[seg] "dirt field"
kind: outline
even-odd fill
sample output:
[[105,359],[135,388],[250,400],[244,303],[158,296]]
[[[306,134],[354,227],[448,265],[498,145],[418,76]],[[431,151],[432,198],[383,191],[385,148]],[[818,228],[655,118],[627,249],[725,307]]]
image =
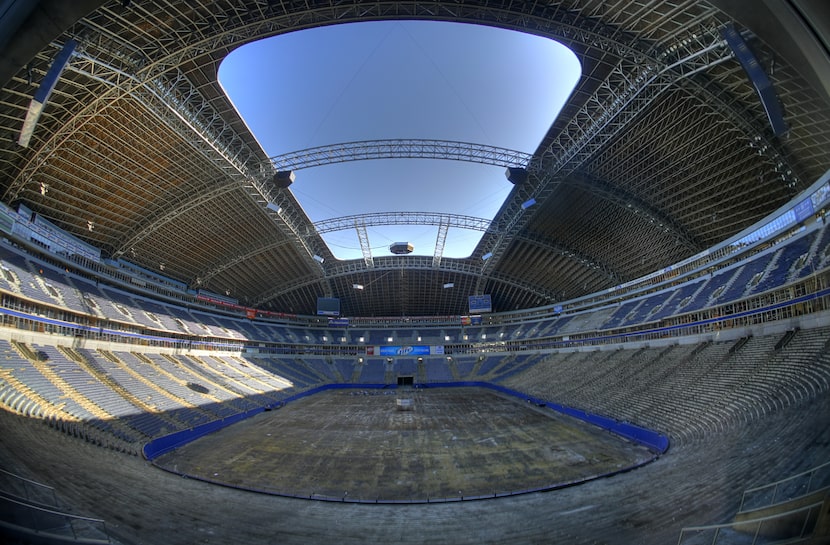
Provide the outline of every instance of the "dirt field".
[[413,411],[397,411],[395,390],[348,390],[324,392],[289,404],[280,410],[265,413],[188,444],[157,459],[158,466],[215,482],[267,492],[308,497],[373,501],[430,500],[497,495],[532,489],[550,488],[587,479],[645,463],[654,457],[649,450],[577,420],[482,389],[412,390]]

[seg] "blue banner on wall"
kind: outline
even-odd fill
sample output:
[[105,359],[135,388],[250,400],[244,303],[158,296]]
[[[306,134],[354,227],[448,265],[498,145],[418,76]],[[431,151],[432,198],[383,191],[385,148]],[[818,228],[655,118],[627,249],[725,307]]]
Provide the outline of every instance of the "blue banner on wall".
[[331,327],[349,327],[349,318],[330,318],[328,321],[328,325]]
[[800,222],[812,216],[814,212],[812,200],[808,198],[795,205],[793,209],[797,222]]
[[417,346],[380,346],[380,356],[421,356],[430,354],[430,347],[419,345]]

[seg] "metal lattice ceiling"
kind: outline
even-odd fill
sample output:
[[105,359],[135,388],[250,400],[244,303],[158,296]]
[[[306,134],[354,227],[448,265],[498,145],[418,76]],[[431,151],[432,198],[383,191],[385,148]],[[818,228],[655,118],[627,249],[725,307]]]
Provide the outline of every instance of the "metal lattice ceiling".
[[[313,313],[318,295],[341,296],[343,312],[350,315],[444,315],[465,313],[468,294],[491,292],[497,311],[552,303],[613,286],[692,255],[742,230],[789,200],[827,170],[830,129],[826,59],[807,61],[810,36],[795,36],[776,19],[799,16],[779,0],[753,3],[744,20],[735,21],[714,2],[570,0],[545,4],[486,0],[451,2],[284,2],[225,0],[103,2],[42,0],[4,47],[0,69],[0,186],[6,204],[22,204],[111,255],[163,272],[192,286],[233,295],[245,303],[288,312]],[[290,192],[269,185],[272,166],[220,88],[215,77],[221,60],[234,48],[256,39],[326,24],[394,18],[464,21],[492,25],[551,37],[570,47],[579,57],[584,72],[569,101],[531,160],[540,168],[526,183],[516,187],[469,259],[398,256],[344,262],[335,260]],[[718,32],[728,22],[741,30],[776,87],[790,130],[783,138],[773,137],[755,90]],[[28,149],[15,143],[33,93],[60,47],[71,37],[80,45],[49,100]],[[526,210],[520,205],[532,197],[539,203]],[[264,206],[270,201],[282,208],[279,215]]]

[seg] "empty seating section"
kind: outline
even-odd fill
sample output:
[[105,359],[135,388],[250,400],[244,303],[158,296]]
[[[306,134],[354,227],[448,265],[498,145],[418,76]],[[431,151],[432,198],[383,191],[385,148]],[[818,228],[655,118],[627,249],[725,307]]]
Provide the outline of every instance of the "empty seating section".
[[579,332],[592,331],[598,330],[603,323],[607,321],[609,317],[616,309],[616,307],[605,307],[592,311],[588,311],[573,315],[571,319],[558,330],[558,334],[563,335]]
[[[278,402],[294,393],[328,383],[395,384],[397,376],[414,376],[416,382],[491,381],[557,403],[629,421],[669,434],[675,442],[693,441],[712,433],[761,419],[786,408],[807,403],[830,392],[830,326],[782,335],[752,336],[736,341],[675,345],[656,348],[575,351],[541,354],[535,351],[416,357],[373,357],[244,353],[161,354],[156,350],[101,350],[72,348],[70,339],[56,336],[55,344],[23,344],[0,341],[0,403],[18,413],[65,422],[84,422],[123,441],[134,443]],[[373,346],[450,343],[508,341],[611,329],[653,321],[764,292],[830,264],[830,232],[824,226],[716,273],[659,292],[588,311],[512,324],[391,329],[304,327],[224,315],[160,301],[96,282],[28,258],[9,246],[0,245],[0,290],[64,309],[157,330],[231,340],[323,345],[357,344]]]
[[507,358],[512,358],[512,355],[494,354],[489,354],[484,356],[484,359],[478,369],[477,375],[480,377],[485,377],[501,365],[502,365]]
[[91,308],[97,310],[97,314],[101,315],[111,320],[125,321],[137,324],[154,329],[164,329],[160,322],[154,321],[141,310],[136,305],[127,295],[118,292],[118,291],[102,287],[98,288],[92,288],[96,291],[89,290],[85,295],[85,299]]
[[125,321],[138,324],[155,329],[165,329],[161,323],[154,320],[138,307],[135,299],[120,291],[109,287],[87,284],[81,287],[85,292],[85,300],[90,303],[91,308],[97,310],[97,314],[102,315],[112,320]]
[[651,320],[659,320],[686,310],[684,307],[690,303],[692,295],[702,287],[703,282],[699,281],[697,282],[691,282],[684,284],[677,289],[672,291],[668,298],[662,303],[662,307],[651,316]]
[[160,354],[146,354],[144,357],[151,361],[153,366],[157,367],[161,372],[170,377],[177,382],[202,394],[202,400],[199,404],[210,404],[210,410],[220,417],[230,416],[239,412],[238,408],[227,402],[231,400],[235,400],[237,396],[210,382],[200,374],[194,373],[175,358]]
[[660,292],[644,299],[625,319],[622,323],[623,326],[641,323],[653,319],[652,316],[656,311],[656,307],[671,299],[671,293]]
[[802,256],[807,254],[816,234],[815,230],[807,235],[799,238],[791,242],[779,250],[770,266],[761,280],[752,289],[749,293],[759,293],[783,284],[788,280],[791,268],[797,263]]
[[771,263],[774,257],[777,256],[778,252],[767,252],[755,257],[738,268],[734,276],[723,285],[724,289],[719,293],[713,294],[708,303],[713,304],[731,301],[742,298],[753,286],[749,284],[757,275],[761,275]]
[[56,302],[61,306],[79,312],[87,312],[86,304],[82,301],[81,296],[78,291],[69,285],[67,277],[62,273],[56,271],[49,267],[45,266],[40,268],[37,275],[32,275],[41,289],[52,302]]
[[453,358],[452,363],[455,367],[460,380],[474,380],[473,376],[478,360],[477,356],[457,356]]
[[353,329],[301,328],[259,320],[223,316],[204,310],[187,309],[179,305],[162,303],[109,286],[100,285],[76,275],[41,264],[6,245],[0,248],[0,288],[41,302],[109,319],[171,332],[222,338],[298,344],[340,344],[345,343],[366,345],[413,344],[438,344],[446,342],[516,340],[622,327],[666,318],[674,314],[695,311],[710,305],[723,303],[774,288],[830,264],[830,232],[823,226],[793,239],[776,249],[769,250],[704,279],[696,279],[668,290],[611,306],[573,315],[555,316],[527,323],[452,328],[390,329]]
[[[143,412],[141,408],[132,404],[109,386],[103,383],[76,362],[63,355],[56,347],[43,345],[32,345],[41,354],[46,354],[44,365],[53,368],[53,372],[70,388],[62,387],[66,394],[74,397],[81,396],[103,410],[105,414],[97,413],[98,418],[115,419],[126,424],[147,437],[152,437],[169,431],[164,420],[149,412]],[[61,384],[54,379],[50,377],[57,384]]]
[[210,415],[187,406],[179,399],[124,364],[114,355],[107,357],[94,351],[82,349],[78,349],[77,352],[94,364],[129,395],[140,401],[146,410],[163,413],[165,417],[177,423],[177,428],[190,427],[204,423],[210,420]]
[[299,358],[295,359],[289,356],[281,357],[272,356],[254,359],[257,365],[275,374],[289,386],[302,389],[316,384],[320,382],[319,378],[311,371],[305,368],[305,366]]
[[825,226],[819,233],[817,237],[817,241],[811,249],[811,259],[809,265],[805,269],[819,270],[829,265],[830,265],[830,230]]
[[366,343],[370,345],[387,345],[391,343],[387,340],[391,336],[389,331],[381,330],[373,330],[366,333],[364,337],[366,339]]
[[461,340],[465,340],[476,341],[481,340],[484,329],[481,327],[471,327],[467,326],[461,328]]
[[195,321],[188,311],[182,308],[174,306],[167,306],[165,310],[167,314],[171,315],[177,322],[178,325],[188,332],[198,335],[205,335],[211,333],[209,328],[202,324]]
[[619,327],[626,321],[627,317],[637,309],[641,304],[643,300],[633,300],[622,303],[601,327],[603,329],[611,329]]
[[0,262],[0,288],[13,293],[18,293],[20,290],[18,279],[6,265],[5,263]]
[[334,367],[333,362],[315,358],[310,358],[304,361],[308,368],[316,373],[322,380],[322,382],[342,382],[339,377],[335,368]]
[[386,366],[385,360],[376,358],[366,358],[360,371],[359,382],[373,384],[381,384],[386,382],[385,378]]
[[248,338],[262,341],[269,340],[269,335],[264,329],[259,327],[255,322],[248,320],[241,320],[238,324],[243,330]]
[[806,403],[830,391],[830,327],[805,331],[798,331],[786,347],[775,349],[781,335],[753,337],[736,341],[640,350],[590,351],[552,354],[546,361],[504,381],[507,386],[548,400],[629,421],[670,434],[675,441],[689,440],[738,424],[756,420],[783,408]]
[[193,355],[178,355],[170,358],[195,376],[200,377],[204,384],[208,385],[214,395],[227,404],[241,412],[256,408],[261,402],[257,399],[259,392],[250,387],[240,383],[231,376],[225,375],[220,371],[216,369],[218,365],[209,358],[198,357]]
[[238,412],[233,408],[221,403],[220,399],[202,382],[193,382],[184,377],[169,371],[163,366],[169,361],[158,355],[139,355],[127,352],[115,352],[114,355],[132,369],[154,383],[169,395],[181,401],[183,405],[191,407],[208,417],[208,420],[229,416]]
[[[0,402],[15,412],[26,415],[44,418],[50,416],[49,406],[48,402],[40,403],[34,400],[36,393],[32,390],[35,386],[27,386],[26,363],[11,347],[6,341],[0,341]],[[16,366],[20,371],[15,371]]]
[[352,377],[354,373],[355,367],[355,361],[352,359],[336,358],[334,362],[335,368],[340,375],[340,377],[344,383],[352,382]]
[[417,363],[415,359],[411,358],[398,358],[393,361],[393,371],[402,376],[415,376],[417,372]]
[[211,331],[211,335],[219,337],[228,337],[241,340],[247,340],[250,336],[246,333],[245,320],[237,319],[232,319],[228,317],[210,314],[196,310],[190,311],[196,321],[207,326]]
[[426,378],[427,382],[454,382],[456,379],[448,362],[445,358],[426,358],[425,360]]
[[393,337],[395,343],[406,345],[412,344],[417,342],[417,336],[414,330],[410,329],[400,329],[389,332],[391,337]]
[[692,294],[688,302],[680,301],[678,304],[677,313],[683,313],[699,310],[705,307],[715,291],[722,286],[725,290],[725,285],[730,278],[734,277],[736,269],[729,269],[720,274],[716,274],[709,278],[701,282],[694,284],[697,288]]
[[10,408],[12,412],[37,418],[46,418],[50,415],[41,404],[31,399],[31,397],[20,391],[16,387],[0,378],[0,404]]
[[281,397],[278,393],[292,388],[291,382],[277,375],[268,372],[258,365],[252,360],[236,356],[211,355],[203,358],[204,362],[214,360],[225,366],[218,370],[231,369],[232,374],[241,382],[258,391],[264,392],[269,395],[265,397]]
[[503,381],[514,375],[518,374],[538,364],[541,360],[545,359],[546,355],[537,353],[530,352],[517,355],[510,359],[496,370],[492,380],[499,381]]
[[38,286],[34,276],[30,270],[28,260],[22,256],[3,247],[2,258],[3,262],[7,269],[11,271],[18,280],[17,286],[23,296],[31,299],[48,303],[54,303]]
[[294,343],[298,342],[297,337],[289,334],[286,328],[278,324],[274,324],[265,322],[251,324],[261,333],[261,336],[256,338],[274,342],[289,342]]
[[[137,440],[139,436],[127,430],[95,404],[91,403],[54,372],[46,368],[45,364],[38,367],[34,362],[19,355],[7,341],[0,341],[0,350],[5,356],[0,362],[3,367],[4,380],[13,381],[20,385],[19,390],[23,393],[31,392],[31,396],[52,406],[47,410],[52,417],[86,422],[117,437],[131,442]],[[109,393],[101,390],[105,397],[109,397]]]
[[558,334],[573,318],[572,314],[567,316],[563,316],[557,317],[549,321],[544,328],[540,328],[540,336],[552,336]]
[[175,358],[195,372],[207,378],[212,382],[240,398],[247,399],[262,393],[266,387],[257,380],[245,375],[229,365],[219,356],[209,356],[177,355]]

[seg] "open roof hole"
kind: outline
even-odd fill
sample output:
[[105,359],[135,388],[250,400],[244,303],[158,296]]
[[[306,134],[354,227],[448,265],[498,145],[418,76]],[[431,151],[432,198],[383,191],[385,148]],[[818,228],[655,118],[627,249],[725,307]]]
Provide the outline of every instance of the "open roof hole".
[[[316,147],[371,140],[426,139],[469,143],[534,153],[578,81],[581,69],[575,55],[564,46],[549,39],[508,30],[469,24],[422,21],[382,21],[344,24],[295,32],[244,45],[227,56],[219,70],[220,83],[269,157]],[[504,167],[471,162],[424,159],[384,159],[340,163],[301,169],[290,188],[312,222],[338,217],[383,212],[436,212],[492,219],[514,186],[506,180]],[[366,227],[372,256],[390,255],[389,245],[394,242],[412,242],[415,255],[433,255],[439,230],[437,225],[380,225]],[[355,227],[322,235],[334,255],[341,259],[363,258]],[[472,253],[483,232],[451,228],[446,238],[443,257],[467,257]]]

